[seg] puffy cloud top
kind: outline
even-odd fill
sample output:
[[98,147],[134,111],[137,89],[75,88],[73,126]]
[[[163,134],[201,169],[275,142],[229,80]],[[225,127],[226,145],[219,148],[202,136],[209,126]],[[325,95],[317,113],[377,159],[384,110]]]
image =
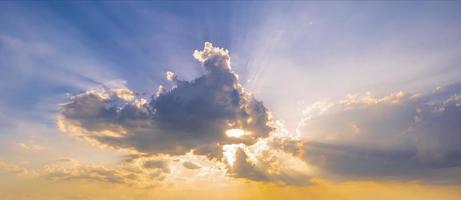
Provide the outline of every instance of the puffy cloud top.
[[213,47],[212,43],[208,42],[205,42],[205,45],[203,50],[202,51],[196,50],[194,51],[193,56],[200,62],[204,64],[206,70],[211,71],[218,71],[220,70],[229,71],[231,70],[230,59],[229,53],[227,49]]

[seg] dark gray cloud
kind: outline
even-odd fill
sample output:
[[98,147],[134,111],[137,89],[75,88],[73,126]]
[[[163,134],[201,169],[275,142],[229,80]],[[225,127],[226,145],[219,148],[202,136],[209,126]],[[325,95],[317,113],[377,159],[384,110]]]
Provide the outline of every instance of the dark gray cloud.
[[422,179],[439,182],[446,180],[447,176],[438,176],[438,174],[459,170],[461,163],[461,85],[456,84],[445,88],[439,88],[429,94],[421,95],[411,95],[400,92],[381,98],[376,98],[370,95],[350,97],[337,102],[325,102],[314,104],[305,110],[305,118],[302,122],[299,130],[304,136],[305,160],[321,169],[327,174],[343,177],[350,177],[362,178],[366,177],[408,179]]
[[264,169],[258,169],[256,165],[250,161],[249,160],[247,155],[243,150],[239,148],[235,154],[235,162],[231,168],[230,172],[232,176],[241,178],[245,178],[253,180],[262,181],[268,181],[270,176],[266,174]]
[[[262,102],[258,101],[245,91],[238,82],[238,76],[232,71],[228,51],[220,48],[213,47],[211,43],[206,43],[203,51],[194,51],[194,57],[201,62],[206,70],[206,74],[192,81],[181,81],[175,75],[168,73],[168,79],[177,85],[169,91],[161,91],[148,102],[135,96],[133,92],[123,87],[94,89],[72,96],[70,102],[62,106],[61,115],[58,120],[58,125],[62,131],[101,144],[117,148],[132,149],[144,153],[162,153],[179,155],[194,150],[197,154],[210,155],[220,158],[223,144],[236,143],[253,144],[260,138],[267,137],[272,128],[267,125],[269,118],[267,111]],[[234,128],[245,130],[248,134],[238,138],[226,136],[225,131]]]

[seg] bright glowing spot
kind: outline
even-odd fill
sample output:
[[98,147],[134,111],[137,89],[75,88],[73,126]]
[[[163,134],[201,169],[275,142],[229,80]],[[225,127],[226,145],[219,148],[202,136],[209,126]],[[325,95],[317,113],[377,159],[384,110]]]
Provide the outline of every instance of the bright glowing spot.
[[237,129],[230,129],[226,131],[226,135],[229,137],[233,137],[238,138],[245,135],[248,135],[248,132],[243,131],[245,130]]
[[139,98],[141,99],[135,99],[133,103],[133,104],[136,108],[140,109],[144,108],[142,107],[147,104],[147,100],[143,98]]
[[239,148],[243,148],[244,147],[240,144],[231,144],[227,145],[223,145],[223,154],[225,159],[230,166],[233,166],[236,160],[236,153]]
[[134,92],[131,91],[127,89],[123,88],[114,88],[116,89],[112,89],[112,93],[113,91],[115,95],[119,98],[125,101],[130,101],[134,99],[135,97],[135,96]]
[[163,85],[159,85],[158,89],[155,95],[157,96],[155,97],[158,97],[163,93],[165,92],[165,89]]
[[166,75],[167,80],[172,81],[174,80],[175,76],[174,72],[168,71],[167,70]]

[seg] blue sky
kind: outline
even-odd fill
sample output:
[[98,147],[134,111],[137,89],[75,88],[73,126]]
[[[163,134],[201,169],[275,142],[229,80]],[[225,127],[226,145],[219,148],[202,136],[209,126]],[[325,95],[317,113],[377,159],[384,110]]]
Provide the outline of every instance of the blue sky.
[[[134,91],[152,93],[161,82],[164,71],[171,70],[188,80],[203,72],[190,55],[192,49],[196,49],[206,40],[229,49],[233,54],[234,68],[243,79],[258,79],[259,83],[250,83],[256,91],[274,101],[289,95],[289,101],[312,101],[334,95],[371,90],[418,89],[448,82],[459,78],[458,62],[459,22],[459,3],[455,2],[387,2],[295,2],[291,3],[275,2],[262,3],[254,2],[188,2],[184,3],[148,2],[114,3],[106,2],[50,2],[4,2],[2,12],[2,68],[4,91],[10,94],[2,98],[3,107],[16,106],[29,110],[45,97],[83,90],[87,87],[116,79],[125,80]],[[288,78],[295,78],[299,83],[274,84],[283,82]],[[332,89],[324,85],[333,81],[337,82]],[[8,86],[9,79],[22,82]],[[12,46],[9,40],[15,40],[17,46]],[[52,80],[57,76],[62,77],[62,81]],[[323,94],[320,90],[328,90],[328,94]],[[65,81],[71,78],[79,81]]]
[[[209,73],[203,66],[207,63],[193,56],[194,50],[204,49],[204,42],[212,42],[213,46],[228,49],[231,57],[232,70],[229,76],[238,75],[241,87],[250,92],[271,112],[275,120],[283,120],[283,126],[290,132],[306,131],[314,134],[300,133],[314,144],[307,150],[322,154],[339,149],[352,154],[370,148],[380,133],[389,130],[400,133],[428,128],[424,119],[438,123],[444,119],[459,120],[458,112],[440,116],[430,112],[429,104],[449,111],[456,104],[461,72],[461,3],[456,1],[254,1],[181,1],[177,2],[155,1],[99,1],[2,1],[0,5],[0,126],[0,158],[15,163],[31,162],[30,166],[37,166],[59,157],[70,157],[88,162],[116,162],[127,153],[103,148],[76,140],[57,128],[57,119],[60,115],[77,120],[62,113],[64,103],[79,102],[77,96],[100,86],[119,87],[133,91],[136,97],[150,99],[160,86],[176,87],[164,77],[167,71],[173,71],[180,80],[190,81]],[[447,145],[449,149],[438,148],[440,144],[412,142],[427,139],[432,141],[430,134],[415,138],[392,134],[388,137],[403,139],[394,147],[395,140],[384,140],[370,151],[389,160],[361,160],[367,168],[384,163],[394,165],[393,155],[401,153],[418,155],[400,166],[402,170],[369,173],[379,176],[390,172],[399,177],[410,166],[419,169],[412,178],[419,178],[428,166],[453,164],[459,167],[458,158],[443,162],[434,158],[422,156],[414,152],[443,152],[457,157],[456,143]],[[334,155],[326,153],[332,161],[324,163],[326,177],[340,177],[356,166]],[[344,134],[355,134],[370,131],[361,138],[354,140],[337,133],[350,125],[350,119],[354,119],[353,130]],[[454,133],[459,126],[442,123],[449,135],[439,137],[440,141],[460,137]],[[420,116],[423,123],[410,125],[408,130],[401,124],[388,119],[396,118],[417,123]],[[32,149],[45,149],[46,153],[36,154],[19,150],[17,145]],[[442,172],[447,178],[459,169],[450,169]],[[320,156],[304,159],[310,162],[317,162]],[[311,119],[319,124],[300,125]],[[347,175],[362,178],[367,176],[359,173]],[[126,146],[139,150],[138,146],[127,142]],[[342,113],[346,109],[359,110],[351,113]],[[227,54],[215,49],[218,53],[226,59]],[[403,152],[392,152],[390,146]],[[104,92],[118,98],[108,90]],[[322,143],[335,143],[327,147]],[[267,176],[262,171],[259,178]],[[396,107],[395,102],[403,103]]]

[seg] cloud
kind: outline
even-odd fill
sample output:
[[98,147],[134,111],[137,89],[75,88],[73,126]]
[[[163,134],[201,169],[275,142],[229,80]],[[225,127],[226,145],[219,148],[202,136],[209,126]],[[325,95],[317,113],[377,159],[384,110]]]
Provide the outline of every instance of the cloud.
[[248,146],[241,144],[225,146],[225,150],[226,159],[230,166],[228,172],[229,175],[236,178],[242,178],[255,181],[262,181],[285,185],[308,185],[311,171],[307,165],[296,154],[297,147],[293,148],[299,141],[293,140],[286,138],[282,138],[271,135],[272,136],[259,141],[255,145]]
[[417,179],[431,179],[431,181],[441,181],[447,177],[436,177],[436,173],[449,171],[461,166],[461,88],[459,83],[443,89],[438,89],[428,94],[411,95],[400,91],[381,98],[377,98],[370,94],[360,95],[351,95],[341,101],[326,101],[314,103],[306,108],[298,130],[302,135],[305,150],[304,159],[328,173],[341,177],[367,177]]
[[105,165],[90,163],[83,163],[70,158],[63,158],[57,159],[50,163],[43,165],[37,169],[28,169],[24,167],[0,161],[0,171],[4,171],[22,176],[31,177],[38,177],[56,181],[82,180],[89,181],[105,182],[117,184],[123,184],[135,187],[148,188],[157,186],[168,176],[170,161],[167,157],[144,157],[136,157],[122,161],[113,165]]
[[[201,62],[206,70],[206,74],[191,81],[180,80],[171,72],[167,72],[167,78],[175,82],[176,86],[167,91],[163,88],[151,101],[136,97],[135,93],[124,87],[102,87],[71,96],[70,102],[63,105],[58,120],[58,126],[63,132],[101,144],[117,148],[134,150],[139,152],[152,154],[161,153],[180,155],[193,150],[199,154],[220,157],[222,144],[237,143],[254,144],[258,138],[267,137],[272,128],[268,126],[269,116],[263,104],[252,97],[238,82],[238,77],[232,70],[230,64],[230,57],[228,51],[220,48],[213,47],[211,43],[206,42],[203,50],[194,52],[194,57]],[[228,137],[224,132],[233,128],[241,129],[251,133],[238,138]]]
[[26,150],[31,151],[39,151],[44,149],[44,147],[38,144],[36,144],[32,142],[27,143],[23,142],[20,142],[16,143],[18,147],[19,147]]
[[[196,50],[192,56],[205,67],[205,74],[191,81],[180,80],[174,72],[167,72],[166,77],[173,86],[169,89],[161,85],[152,99],[143,99],[121,84],[106,85],[70,96],[70,102],[62,105],[57,122],[59,129],[63,132],[99,145],[130,151],[139,159],[153,155],[165,155],[178,158],[188,155],[195,157],[205,156],[208,160],[198,159],[182,159],[171,168],[158,161],[147,161],[143,166],[163,169],[161,173],[192,174],[198,177],[208,173],[219,174],[223,172],[232,177],[283,184],[304,185],[309,183],[309,178],[315,175],[347,178],[392,177],[410,179],[422,179],[423,174],[443,174],[461,165],[461,122],[461,86],[455,85],[438,89],[429,94],[412,95],[401,91],[379,98],[369,93],[362,95],[350,95],[339,101],[322,101],[311,104],[305,109],[296,134],[289,133],[280,121],[272,121],[267,109],[239,84],[238,76],[232,71],[229,52],[206,42],[203,50]],[[216,162],[219,167],[205,166]]]
[[25,176],[30,175],[30,171],[20,166],[15,165],[10,163],[5,162],[0,160],[0,172],[6,172],[16,174],[23,176]]
[[200,169],[201,167],[194,163],[192,162],[186,161],[182,163],[184,164],[183,165],[185,168],[193,170]]
[[[57,122],[59,129],[68,134],[91,142],[96,145],[108,146],[119,149],[129,150],[142,157],[151,154],[166,154],[172,156],[181,156],[192,151],[194,156],[207,155],[211,160],[207,163],[220,162],[229,166],[215,169],[198,164],[189,159],[182,161],[182,168],[196,171],[200,174],[213,173],[227,169],[227,174],[234,177],[260,181],[267,181],[285,184],[306,184],[308,179],[302,161],[284,150],[290,146],[280,140],[282,131],[277,123],[272,121],[268,112],[262,102],[258,101],[239,84],[237,75],[232,71],[229,53],[226,49],[213,47],[211,43],[206,42],[203,50],[197,50],[192,54],[205,68],[206,74],[191,81],[180,80],[173,72],[166,72],[167,79],[175,84],[170,91],[161,86],[155,96],[150,100],[140,98],[122,84],[118,84],[91,89],[85,92],[70,96],[70,101],[62,106]],[[156,160],[144,164],[162,168]],[[182,172],[181,167],[174,167],[176,173],[192,173],[186,171]],[[293,162],[294,165],[285,166],[281,162]],[[231,165],[228,157],[233,157],[235,164]],[[273,127],[279,128],[275,133]]]

